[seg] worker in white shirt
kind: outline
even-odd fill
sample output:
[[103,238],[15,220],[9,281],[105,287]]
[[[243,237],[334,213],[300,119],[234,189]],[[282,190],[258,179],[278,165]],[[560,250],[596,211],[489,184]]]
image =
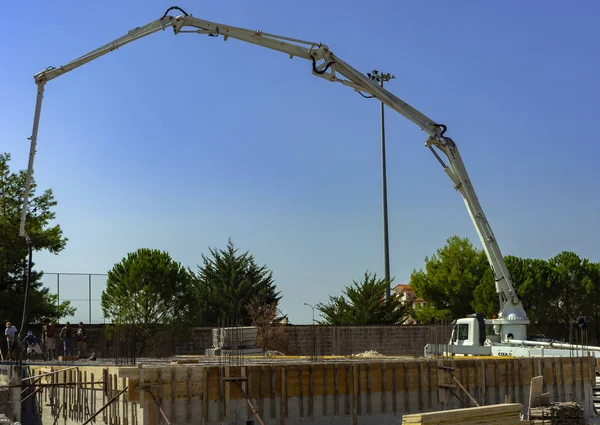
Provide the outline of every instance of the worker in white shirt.
[[5,335],[7,343],[8,348],[7,349],[7,360],[12,360],[13,356],[13,352],[17,347],[17,335],[18,329],[8,321],[6,323]]

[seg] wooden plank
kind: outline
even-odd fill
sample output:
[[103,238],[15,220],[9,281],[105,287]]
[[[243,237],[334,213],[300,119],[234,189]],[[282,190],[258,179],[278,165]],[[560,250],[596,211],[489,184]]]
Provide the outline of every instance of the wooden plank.
[[268,371],[269,369],[270,393],[270,415],[271,419],[276,419],[276,399],[275,390],[276,392],[275,385],[275,367],[273,366],[269,366]]
[[302,366],[298,364],[297,368],[298,374],[298,392],[299,412],[299,416],[302,417],[304,416],[304,406],[303,391]]
[[327,365],[323,363],[323,386],[322,407],[322,412],[323,416],[327,417],[328,406],[328,372]]
[[259,366],[259,388],[258,393],[259,399],[258,406],[259,404],[258,410],[261,417],[264,415],[264,399],[265,399],[264,395],[266,391],[265,372],[265,366],[260,365],[262,366]]
[[359,404],[359,400],[358,396],[359,392],[359,365],[355,364],[353,366],[352,373],[353,383],[352,388],[353,404],[352,402],[353,407],[352,412],[353,425],[358,425]]
[[510,417],[514,416],[517,420],[523,407],[521,403],[506,403],[494,405],[474,407],[439,411],[404,415],[402,423],[435,423],[457,421],[465,422],[473,419],[492,418],[500,416]]
[[[163,405],[163,372],[163,368],[159,368],[158,373],[157,381],[158,385],[157,392],[156,396],[158,401],[158,405],[162,407]],[[156,423],[160,423],[162,417],[159,417],[160,414],[159,409],[156,409]]]
[[[106,405],[107,401],[112,398],[111,389],[111,381],[108,375],[108,369],[103,369],[103,379],[104,383],[103,400],[103,406]],[[146,370],[139,365],[139,382],[141,387],[143,387],[146,380]],[[142,409],[146,409],[145,400],[146,402],[145,392],[144,390],[140,390],[139,393],[140,406]],[[103,419],[104,423],[111,423],[107,421],[108,409],[104,409],[103,414]]]
[[[96,395],[96,391],[92,392],[91,403],[91,407],[90,405],[91,410],[90,414],[91,414],[96,411],[95,407]],[[94,373],[90,373],[90,378],[91,382],[95,382],[95,377]],[[54,381],[54,374],[53,376],[53,383]],[[93,420],[93,423],[95,423],[95,420]],[[52,391],[54,394],[54,389]]]
[[496,358],[493,363],[494,365],[494,372],[496,388],[496,404],[499,404],[501,400],[500,391],[500,386],[501,382],[500,379],[499,362]]
[[419,361],[418,363],[417,361],[418,389],[419,406],[419,410],[421,413],[424,409],[424,396],[423,387],[422,368],[423,362]]
[[208,423],[209,413],[209,388],[210,372],[210,368],[206,367],[202,369],[202,415],[204,419],[204,423]]
[[[260,366],[242,366],[240,369],[240,373],[242,377],[246,377],[246,382],[242,381],[241,385],[250,400],[255,400],[254,403],[258,403],[260,395]],[[246,420],[253,420],[253,413],[251,407],[245,402],[246,410]],[[237,388],[237,385],[231,385],[232,388]],[[235,375],[232,371],[232,376],[236,376]],[[255,408],[258,405],[254,404]],[[239,397],[242,397],[241,393]]]
[[[88,384],[84,384],[83,394],[83,398],[82,415],[80,419],[82,421],[86,420],[89,416],[90,414],[88,402],[88,395],[91,390],[93,394],[93,386],[92,386]],[[88,374],[86,369],[84,372],[83,370],[83,382],[89,382],[88,379]]]
[[514,359],[507,359],[507,362],[509,366],[510,371],[511,387],[511,400],[514,400],[516,403],[517,397],[517,383],[516,385],[517,380],[515,364]]
[[338,365],[334,363],[334,373],[333,377],[334,383],[334,416],[338,416],[339,414],[339,397],[340,393],[339,386],[339,380]]
[[[129,403],[127,397],[127,392],[125,392],[122,396],[122,421],[123,425],[129,425],[128,410]],[[127,384],[126,379],[127,378],[120,378],[121,380],[121,388],[125,388]],[[87,416],[89,417],[89,413]]]
[[[464,373],[464,361],[460,361],[462,362],[457,362],[457,367],[459,367],[458,374],[459,372],[459,376],[458,379],[461,384],[465,382]],[[463,396],[464,395],[461,395],[461,400]]]
[[504,366],[504,371],[505,391],[505,400],[508,396],[509,400],[511,396],[510,391],[510,380],[509,363],[508,359],[504,359],[506,360],[503,360]]
[[371,415],[372,411],[372,407],[371,402],[372,402],[371,395],[371,363],[367,363],[365,366],[366,384],[366,398],[367,410],[367,414]]
[[395,415],[397,412],[397,389],[396,368],[396,363],[395,361],[392,365],[391,377],[392,383],[392,410]]
[[82,420],[83,409],[82,405],[83,401],[82,398],[82,394],[81,381],[82,383],[81,374],[82,373],[79,369],[75,371],[76,387],[76,416],[77,420],[81,422]]
[[171,407],[170,409],[171,423],[175,422],[176,395],[176,371],[175,367],[171,367],[170,370],[170,383],[171,387],[170,392]]
[[242,397],[242,392],[243,391],[247,393],[247,383],[242,381],[240,384],[242,388],[241,392],[238,386],[227,379],[231,377],[245,377],[246,375],[244,367],[232,366],[221,366],[219,369],[219,417],[223,419],[230,417],[231,413],[231,402],[232,398]]
[[584,377],[585,376],[584,371],[584,360],[583,358],[579,358],[580,362],[580,368],[581,372],[580,377],[581,377],[580,381],[580,385],[581,391],[580,390],[581,396],[581,401],[585,401],[586,400],[585,381],[586,381]]
[[560,382],[562,390],[562,394],[566,394],[565,382],[564,369],[564,360],[566,359],[559,359],[559,367],[558,365],[559,370]]
[[357,391],[358,403],[357,402],[358,414],[360,416],[362,416],[363,408],[362,410],[363,393],[364,392],[366,392],[366,381],[364,387],[365,387],[363,392],[363,389],[363,376],[365,376],[362,369],[363,369],[362,364],[358,363],[356,368],[358,376],[358,385],[356,391]]
[[351,382],[352,377],[351,372],[350,365],[346,363],[345,368],[345,395],[344,399],[345,415],[351,415],[350,408],[350,398],[353,397]]
[[447,402],[446,395],[446,390],[442,388],[441,384],[445,383],[445,376],[446,372],[441,367],[445,364],[440,360],[436,361],[437,380],[437,384],[438,402],[443,405]]
[[432,392],[434,388],[432,380],[432,372],[433,362],[431,361],[427,361],[427,388],[428,408],[432,410]]
[[313,413],[314,389],[314,367],[311,363],[308,368],[308,381],[309,385],[308,392],[308,415],[309,419],[314,417]]
[[190,422],[192,411],[192,370],[189,366],[185,368],[186,374],[186,387],[187,391],[186,414],[187,422]]
[[[123,400],[121,398],[114,403],[113,402],[114,406],[113,413],[114,419],[114,423],[118,425],[120,423],[119,406],[119,402]],[[111,374],[111,377],[113,381],[114,397],[118,391],[118,378],[116,374]]]
[[484,405],[488,405],[489,403],[489,392],[488,387],[489,389],[488,372],[488,364],[485,360],[483,361],[482,362],[482,380],[484,384],[483,385],[483,401]]
[[404,384],[403,388],[404,396],[404,411],[406,412],[410,412],[409,397],[409,387],[410,389],[409,380],[409,362],[405,361],[403,365],[403,372]]
[[463,361],[463,362],[465,370],[465,379],[464,384],[461,382],[468,393],[471,394],[471,381],[472,381],[470,377],[471,371],[471,366],[470,368],[472,361],[468,360]]
[[287,370],[286,366],[282,366],[281,371],[281,384],[280,407],[280,425],[285,425],[285,418],[287,415]]
[[552,372],[553,384],[554,394],[559,395],[557,373],[556,360],[555,358],[551,358],[551,364]]
[[387,413],[387,409],[386,400],[387,396],[386,379],[386,366],[387,366],[385,362],[380,362],[381,387],[380,389],[381,397],[381,411],[383,414]]

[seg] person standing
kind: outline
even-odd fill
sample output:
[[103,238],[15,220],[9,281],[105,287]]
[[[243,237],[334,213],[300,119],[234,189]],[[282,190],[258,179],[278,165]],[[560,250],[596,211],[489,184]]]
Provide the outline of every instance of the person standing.
[[60,332],[60,338],[63,343],[64,353],[65,356],[74,356],[74,329],[70,326],[70,322],[66,322],[65,327],[62,328]]
[[77,354],[80,359],[85,357],[86,350],[87,334],[83,322],[79,322],[79,326],[75,335],[75,339],[77,346]]
[[44,323],[42,330],[42,342],[44,355],[47,361],[48,360],[56,359],[56,334],[57,332],[53,322],[49,322],[46,318],[43,323]]
[[14,351],[17,347],[17,335],[18,329],[8,321],[6,323],[5,335],[7,343],[7,360],[12,360],[13,358]]

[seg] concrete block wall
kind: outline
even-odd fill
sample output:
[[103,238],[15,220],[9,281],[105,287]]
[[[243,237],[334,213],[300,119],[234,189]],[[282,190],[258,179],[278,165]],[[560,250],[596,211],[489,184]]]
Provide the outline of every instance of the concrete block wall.
[[294,326],[287,328],[288,340],[288,355],[308,355],[314,352],[320,355],[348,355],[373,350],[385,355],[422,357],[426,343],[433,343],[435,338],[441,341],[448,341],[450,337],[450,330],[444,327],[410,325],[412,326]]
[[[284,354],[305,356],[313,354],[324,355],[348,355],[373,350],[385,355],[408,356],[422,356],[425,344],[436,341],[440,343],[449,341],[450,335],[450,329],[446,327],[419,325],[395,326],[321,326],[300,325],[285,327],[288,343]],[[172,354],[203,354],[205,349],[212,348],[212,327],[198,327],[190,330],[189,334],[185,337],[172,342]],[[94,352],[101,357],[112,357],[113,349],[113,343],[105,334],[104,326],[100,325],[88,326],[88,352]]]
[[[329,355],[345,355],[356,354],[369,350],[373,350],[386,355],[411,356],[422,356],[424,347],[428,343],[446,343],[450,337],[450,328],[446,326],[412,325],[390,326],[325,326],[295,325],[286,327],[288,346],[284,354],[305,356],[310,354]],[[190,330],[186,336],[177,340],[165,339],[162,349],[163,355],[178,354],[203,354],[205,349],[212,348],[212,327],[197,327]],[[114,341],[106,336],[105,325],[101,324],[85,325],[88,332],[87,353],[95,352],[99,357],[114,357]],[[542,332],[548,335],[557,335],[566,329],[563,325],[554,325],[541,329],[532,328],[532,333]],[[32,327],[33,331],[39,336],[39,328]],[[590,331],[588,343],[592,343],[593,338]],[[164,332],[168,335],[168,329]],[[154,353],[146,353],[147,356]]]

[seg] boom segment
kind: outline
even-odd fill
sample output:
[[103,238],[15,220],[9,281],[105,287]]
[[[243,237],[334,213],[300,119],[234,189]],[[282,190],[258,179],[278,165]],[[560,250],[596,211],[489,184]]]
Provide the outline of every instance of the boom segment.
[[[432,151],[453,183],[454,187],[461,195],[481,241],[494,274],[500,305],[499,318],[492,320],[493,325],[503,325],[502,338],[526,339],[525,326],[529,321],[512,283],[500,249],[490,225],[485,216],[457,147],[453,140],[445,136],[446,126],[437,123],[364,75],[332,53],[327,45],[321,43],[305,41],[273,34],[216,23],[193,17],[178,7],[172,7],[159,19],[130,31],[125,35],[58,68],[49,67],[33,76],[38,87],[25,192],[20,227],[20,235],[25,236],[27,207],[34,161],[44,88],[47,82],[140,38],[171,27],[175,34],[188,33],[235,39],[285,53],[291,58],[298,57],[312,62],[312,74],[331,82],[336,82],[377,99],[415,124],[428,134],[425,145]],[[167,15],[172,10],[178,10],[183,14],[175,16]],[[443,153],[449,165],[444,162],[439,152]],[[497,326],[498,334],[502,326]]]

